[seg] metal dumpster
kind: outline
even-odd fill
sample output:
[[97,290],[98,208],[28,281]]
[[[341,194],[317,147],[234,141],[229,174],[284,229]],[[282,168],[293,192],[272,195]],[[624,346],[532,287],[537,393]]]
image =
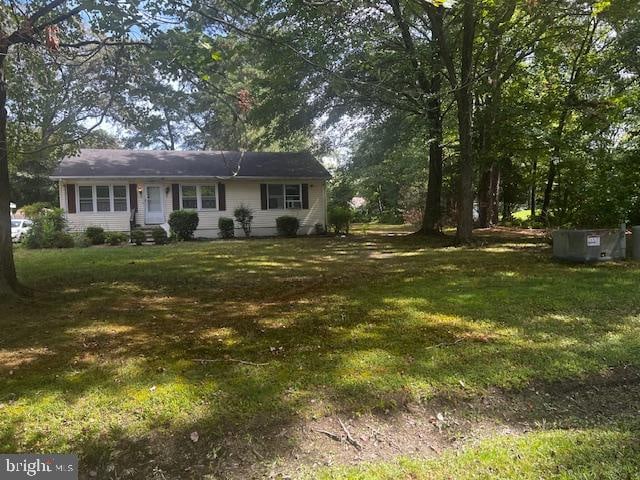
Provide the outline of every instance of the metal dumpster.
[[558,230],[552,232],[553,245],[553,254],[554,258],[562,260],[578,262],[595,262],[615,260],[621,260],[626,258],[626,232],[625,228],[615,229],[573,230],[566,229]]

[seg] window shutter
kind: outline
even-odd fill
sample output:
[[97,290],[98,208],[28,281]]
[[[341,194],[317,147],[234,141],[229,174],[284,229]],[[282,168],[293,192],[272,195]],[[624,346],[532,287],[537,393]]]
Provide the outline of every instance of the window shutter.
[[67,213],[76,213],[76,191],[75,184],[66,184],[67,200]]
[[302,192],[302,208],[305,209],[309,209],[309,198],[308,191],[309,185],[305,183],[304,182],[301,186]]
[[172,184],[172,199],[173,209],[174,211],[179,210],[180,210],[180,201],[179,184]]
[[129,184],[129,194],[130,210],[133,211],[137,211],[138,206],[137,195],[137,184]]
[[260,185],[261,195],[261,208],[262,210],[266,210],[268,209],[267,196],[267,184],[262,184]]
[[220,211],[225,211],[226,209],[226,188],[224,183],[219,182],[218,185],[218,207]]

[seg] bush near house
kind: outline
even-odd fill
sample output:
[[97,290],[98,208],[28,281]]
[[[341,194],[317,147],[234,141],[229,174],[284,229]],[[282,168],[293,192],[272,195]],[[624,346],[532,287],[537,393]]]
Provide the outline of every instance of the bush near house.
[[163,228],[159,227],[157,227],[152,230],[152,236],[153,240],[156,245],[163,245],[167,243],[168,243],[168,236],[166,232]]
[[218,221],[219,234],[221,238],[233,238],[235,234],[234,231],[235,227],[234,226],[234,220],[228,217],[220,217]]
[[297,232],[300,226],[298,218],[291,216],[281,216],[276,218],[276,225],[278,233],[281,235],[292,237],[297,235]]
[[64,232],[66,228],[66,221],[63,210],[58,208],[52,209],[43,209],[38,213],[32,216],[32,224],[31,228],[24,238],[24,243],[26,247],[31,249],[46,248],[65,248],[69,246],[69,239],[72,247],[73,245],[73,238]]
[[126,233],[122,232],[110,232],[106,234],[105,240],[109,245],[116,246],[120,245],[123,243],[128,241],[129,237]]
[[240,225],[246,237],[249,237],[251,233],[251,226],[253,218],[253,211],[248,207],[244,205],[240,205],[234,212],[234,216],[236,220]]
[[93,227],[88,227],[85,231],[85,235],[90,241],[92,245],[99,245],[104,244],[105,240],[105,232],[103,228],[95,226]]
[[334,206],[329,209],[328,214],[328,220],[329,226],[333,229],[336,234],[342,233],[347,234],[349,233],[350,225],[353,214],[350,208],[338,206]]
[[44,212],[46,210],[50,210],[54,208],[51,203],[45,202],[38,202],[21,207],[22,212],[28,219],[33,219]]
[[199,224],[199,217],[197,212],[193,210],[178,210],[171,213],[168,223],[169,223],[172,233],[176,236],[178,240],[188,241],[193,239],[193,235]]
[[92,244],[91,240],[87,237],[85,233],[74,233],[72,235],[74,242],[74,246],[77,247],[82,248],[86,248],[92,245]]
[[146,236],[144,232],[141,230],[137,229],[131,231],[131,239],[132,243],[134,243],[139,246],[146,240]]

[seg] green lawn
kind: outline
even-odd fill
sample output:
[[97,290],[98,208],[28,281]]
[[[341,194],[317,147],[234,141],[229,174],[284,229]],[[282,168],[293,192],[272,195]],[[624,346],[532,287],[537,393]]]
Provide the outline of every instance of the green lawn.
[[[261,445],[253,463],[273,463],[296,447],[294,438],[285,432],[309,420],[336,415],[355,416],[397,409],[404,402],[424,403],[447,397],[479,398],[496,390],[512,392],[559,381],[596,378],[611,367],[640,368],[640,266],[631,262],[592,266],[570,266],[552,262],[548,245],[534,237],[485,238],[475,247],[453,247],[442,241],[388,234],[394,229],[376,227],[348,238],[267,239],[185,243],[165,246],[122,247],[40,251],[16,250],[19,278],[37,291],[33,300],[2,300],[0,351],[0,451],[78,451],[84,472],[94,470],[99,478],[202,478],[208,473],[230,477],[235,454],[225,443],[231,435],[250,445]],[[434,460],[407,459],[374,464],[325,468],[309,465],[305,475],[329,478],[483,478],[494,473],[502,478],[634,478],[640,475],[637,422],[613,415],[613,419],[553,429],[534,427],[514,440],[496,436]],[[623,462],[612,446],[634,454]],[[277,445],[265,444],[264,438],[287,438]],[[197,430],[198,442],[189,438]]]

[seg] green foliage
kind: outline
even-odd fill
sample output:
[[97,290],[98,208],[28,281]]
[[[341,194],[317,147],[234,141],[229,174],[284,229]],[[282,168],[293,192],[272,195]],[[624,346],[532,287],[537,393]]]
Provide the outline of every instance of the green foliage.
[[153,240],[156,245],[163,245],[167,243],[168,243],[168,236],[166,231],[161,227],[157,227],[152,230],[152,236]]
[[199,223],[199,219],[198,212],[194,210],[178,210],[171,213],[168,222],[172,232],[177,238],[179,240],[187,241],[192,240]]
[[100,245],[105,243],[105,230],[101,227],[96,226],[86,227],[85,236],[91,241],[92,245]]
[[55,231],[52,235],[49,241],[48,246],[55,248],[71,248],[75,246],[75,241],[74,237],[70,234],[62,231]]
[[297,217],[291,216],[281,216],[276,218],[276,224],[277,230],[280,235],[292,237],[296,236],[300,226],[300,223]]
[[112,246],[117,246],[129,240],[128,234],[124,232],[108,232],[105,237],[105,242]]
[[253,212],[250,208],[245,205],[241,205],[234,210],[234,215],[235,219],[240,225],[246,237],[249,237],[251,233],[251,226],[253,218]]
[[328,214],[328,220],[329,226],[333,229],[334,233],[338,234],[340,233],[349,234],[350,225],[353,214],[351,210],[347,207],[334,206],[329,209]]
[[135,229],[131,231],[131,241],[134,243],[139,246],[143,244],[143,243],[146,239],[146,235],[145,234],[142,230],[138,229]]
[[21,209],[27,218],[34,218],[43,213],[44,210],[48,210],[54,208],[51,203],[47,202],[38,202],[21,207]]
[[227,238],[233,238],[235,234],[234,229],[235,229],[234,224],[234,220],[228,217],[219,217],[218,222],[219,234],[221,238],[229,239]]
[[[29,249],[66,247],[69,242],[64,233],[66,226],[66,221],[64,211],[58,208],[52,209],[43,209],[32,217],[32,226],[23,239],[25,246]],[[71,245],[73,247],[73,238],[71,236]]]
[[86,248],[92,245],[92,244],[91,240],[87,237],[85,233],[74,233],[72,235],[74,242],[74,246],[77,247],[82,248]]

